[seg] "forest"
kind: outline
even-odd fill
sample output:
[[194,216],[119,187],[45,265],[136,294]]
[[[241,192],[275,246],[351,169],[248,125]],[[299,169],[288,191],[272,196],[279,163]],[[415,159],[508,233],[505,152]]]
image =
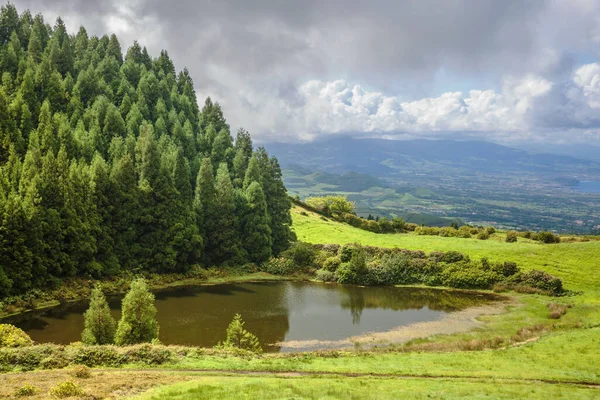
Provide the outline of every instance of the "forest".
[[192,79],[187,69],[177,72],[166,50],[154,58],[136,41],[124,53],[116,35],[90,36],[83,27],[71,36],[60,17],[52,27],[41,16],[25,11],[21,14],[9,3],[0,12],[0,188],[0,297],[57,285],[63,277],[82,276],[97,278],[118,274],[123,271],[163,273],[184,272],[194,265],[214,266],[262,262],[286,249],[294,236],[291,226],[290,201],[283,183],[279,163],[262,148],[254,149],[250,134],[242,128],[236,132],[235,139],[218,103],[207,98],[200,111]]

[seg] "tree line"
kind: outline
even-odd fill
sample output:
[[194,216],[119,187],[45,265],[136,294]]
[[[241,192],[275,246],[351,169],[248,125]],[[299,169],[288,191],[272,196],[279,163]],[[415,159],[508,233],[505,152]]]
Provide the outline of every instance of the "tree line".
[[136,42],[123,54],[119,40],[115,35],[89,36],[83,26],[72,36],[59,17],[52,27],[39,15],[34,16],[27,10],[20,15],[11,3],[0,9],[0,297],[58,284],[62,278],[77,275],[97,278],[125,271],[184,272],[193,264],[222,265],[263,261],[287,248],[294,235],[291,229],[290,201],[282,181],[280,163],[263,148],[254,149],[250,134],[241,128],[234,139],[219,104],[207,98],[201,111],[198,105],[192,79],[187,69],[178,73],[166,50],[154,59]]

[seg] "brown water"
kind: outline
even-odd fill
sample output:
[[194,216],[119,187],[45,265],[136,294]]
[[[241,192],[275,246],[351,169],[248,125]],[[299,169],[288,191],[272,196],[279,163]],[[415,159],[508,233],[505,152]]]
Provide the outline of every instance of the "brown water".
[[[246,328],[257,335],[267,351],[287,351],[276,343],[287,341],[317,340],[322,341],[334,341],[370,332],[380,332],[418,322],[437,321],[449,313],[498,300],[497,296],[478,293],[417,288],[369,287],[301,282],[261,282],[257,283],[228,284],[179,288],[156,293],[156,304],[160,329],[160,340],[166,344],[177,344],[210,347],[224,339],[225,331],[234,314],[239,312],[246,322]],[[51,342],[63,344],[79,341],[83,325],[83,314],[87,308],[87,301],[49,309],[42,312],[30,312],[2,322],[13,323],[23,329],[37,342]],[[119,318],[121,296],[108,298],[115,318]]]

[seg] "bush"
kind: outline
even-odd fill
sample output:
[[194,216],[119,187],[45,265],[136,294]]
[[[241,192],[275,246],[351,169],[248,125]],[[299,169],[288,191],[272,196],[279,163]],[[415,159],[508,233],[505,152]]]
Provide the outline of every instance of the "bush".
[[541,231],[537,233],[537,240],[547,244],[554,243],[559,243],[560,241],[560,237],[556,235],[551,232],[543,231]]
[[561,280],[545,272],[537,270],[531,270],[517,277],[518,281],[530,287],[542,290],[550,293],[555,295],[563,293],[563,288]]
[[345,244],[340,248],[339,253],[341,263],[345,263],[349,262],[357,248],[361,246],[358,244],[352,243],[354,244]]
[[55,386],[50,389],[50,395],[57,398],[76,397],[84,396],[84,392],[82,388],[71,380],[59,383]]
[[518,236],[516,231],[508,231],[506,235],[506,237],[505,241],[508,243],[513,243],[517,242],[517,238]]
[[86,379],[91,377],[91,373],[90,368],[84,365],[77,365],[73,368],[72,375],[77,378]]
[[496,229],[494,227],[490,226],[486,228],[487,233],[490,235],[492,235],[496,233]]
[[487,271],[472,263],[461,262],[459,263],[453,264],[444,270],[441,275],[441,278],[444,285],[455,288],[474,289],[487,289],[491,288],[493,284],[499,281],[499,277],[494,271]]
[[471,229],[470,227],[465,225],[459,228],[457,233],[457,237],[462,238],[471,238]]
[[481,240],[485,240],[489,239],[489,233],[485,230],[483,230],[479,232],[477,236],[477,239]]
[[392,224],[387,218],[383,217],[381,218],[380,218],[378,222],[379,228],[382,233],[389,233],[394,232],[394,228]]
[[9,324],[0,324],[0,347],[21,347],[30,346],[34,343],[29,336],[21,329]]
[[26,383],[15,391],[14,396],[17,397],[26,397],[35,395],[38,391],[38,389],[30,384]]
[[374,220],[369,220],[365,222],[365,229],[371,232],[376,233],[380,233],[382,232],[379,224]]
[[409,266],[409,259],[405,255],[399,254],[385,254],[379,262],[370,264],[370,268],[368,270],[369,276],[367,280],[370,284],[383,285],[405,284],[414,283],[415,280],[411,273]]
[[280,255],[291,260],[298,266],[303,267],[309,267],[313,266],[317,255],[316,249],[310,244],[302,242],[296,242],[291,248],[280,254]]
[[465,256],[461,253],[457,251],[449,251],[444,253],[440,260],[442,262],[449,263],[453,263],[465,260]]
[[275,275],[290,275],[298,269],[297,265],[295,264],[293,260],[281,257],[276,258],[272,258],[262,264],[261,269],[266,272]]
[[492,269],[499,274],[504,276],[505,277],[509,277],[514,275],[518,273],[519,269],[516,263],[512,262],[505,262],[503,263],[497,263],[493,265]]
[[341,283],[360,284],[364,284],[367,272],[366,261],[366,253],[362,246],[357,248],[352,252],[352,256],[349,262],[343,264],[337,269],[336,274],[337,281]]
[[568,307],[564,305],[555,303],[548,303],[547,306],[549,313],[548,318],[553,319],[560,319],[565,313],[566,315],[567,309]]
[[405,230],[409,232],[413,232],[420,226],[414,223],[405,223],[404,227],[404,231]]
[[332,256],[334,257],[330,257],[325,260],[322,267],[323,269],[328,271],[335,272],[340,265],[341,265],[341,261],[340,257],[336,256]]
[[392,224],[393,228],[396,232],[401,232],[404,230],[405,230],[406,223],[405,222],[402,218],[398,217],[394,217],[392,220]]
[[452,227],[442,227],[439,232],[439,236],[444,237],[456,237],[458,233],[458,230]]
[[436,227],[420,226],[414,232],[418,235],[427,235],[436,236],[440,234],[440,228]]
[[323,282],[335,282],[336,280],[335,273],[331,271],[323,269],[320,269],[316,271],[315,276],[316,279]]

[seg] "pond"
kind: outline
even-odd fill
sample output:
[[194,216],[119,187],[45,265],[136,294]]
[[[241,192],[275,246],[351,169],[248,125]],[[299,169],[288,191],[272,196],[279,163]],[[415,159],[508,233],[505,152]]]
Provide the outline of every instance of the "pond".
[[[290,281],[280,282],[263,282],[175,288],[155,293],[160,329],[160,340],[165,344],[175,344],[211,347],[224,339],[226,328],[236,312],[240,313],[246,322],[246,328],[257,335],[266,351],[312,350],[317,348],[334,347],[336,342],[347,338],[372,332],[382,332],[417,323],[440,321],[450,313],[499,300],[500,296],[482,293],[420,288],[370,287]],[[79,302],[41,311],[31,312],[7,319],[2,322],[12,323],[23,329],[37,342],[51,342],[63,344],[79,341],[83,325],[83,314],[87,308],[87,302]],[[119,318],[121,296],[115,296],[108,299],[115,318]],[[287,343],[297,343],[289,347]]]

